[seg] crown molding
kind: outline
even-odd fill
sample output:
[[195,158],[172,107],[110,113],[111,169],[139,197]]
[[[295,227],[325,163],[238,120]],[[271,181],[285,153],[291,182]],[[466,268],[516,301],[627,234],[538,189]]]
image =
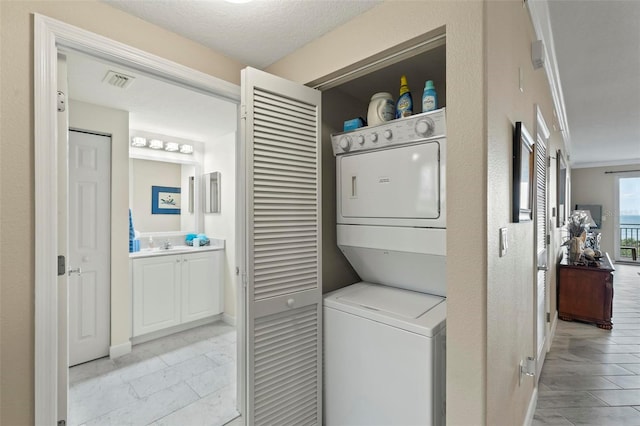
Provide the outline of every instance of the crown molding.
[[561,82],[557,62],[554,42],[549,13],[548,0],[529,0],[526,2],[537,39],[542,41],[544,45],[544,69],[547,75],[549,83],[555,111],[557,118],[560,132],[564,141],[565,148],[565,152],[571,154],[571,140]]

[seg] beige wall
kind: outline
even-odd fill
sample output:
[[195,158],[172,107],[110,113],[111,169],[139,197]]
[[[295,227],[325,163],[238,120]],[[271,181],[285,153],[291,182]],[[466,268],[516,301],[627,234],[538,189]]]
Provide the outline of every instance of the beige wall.
[[[534,264],[534,222],[512,223],[511,216],[513,125],[520,120],[535,139],[535,104],[539,104],[549,128],[553,117],[551,96],[544,69],[533,70],[530,46],[535,37],[528,12],[520,0],[487,2],[487,189],[487,350],[487,425],[509,425],[522,424],[534,389],[534,379],[527,377],[519,385],[519,362],[529,356],[534,356]],[[509,249],[505,257],[499,257],[499,230],[502,226],[507,228]],[[560,140],[558,133],[552,133],[548,152],[554,156]],[[519,67],[524,71],[524,92],[519,90]]]
[[631,177],[635,175],[631,173],[611,174],[605,174],[605,171],[613,171],[636,170],[640,169],[640,164],[624,166],[616,166],[585,168],[575,168],[571,170],[572,176],[572,188],[570,206],[571,211],[577,203],[584,204],[598,204],[602,205],[602,227],[600,232],[602,233],[601,247],[602,251],[607,252],[612,260],[615,258],[614,245],[615,231],[615,215],[618,215],[620,211],[616,201],[615,194],[617,190],[616,181],[616,177]]
[[204,161],[204,173],[215,172],[220,172],[221,192],[221,208],[220,213],[205,213],[204,224],[204,232],[210,238],[225,239],[224,279],[224,312],[228,319],[235,320],[237,300],[235,278],[236,259],[235,261],[236,247],[235,237],[236,217],[236,132],[234,132],[207,143],[205,148]]
[[[269,67],[267,71],[295,81],[306,83],[327,75],[413,38],[445,26],[447,41],[447,106],[448,154],[447,182],[448,188],[447,244],[450,260],[447,272],[448,293],[447,348],[447,424],[452,425],[481,425],[486,421],[486,285],[486,168],[484,63],[483,59],[484,37],[483,24],[484,6],[482,1],[432,1],[412,2],[387,1],[354,19],[345,25],[323,36]],[[331,173],[331,164],[323,157],[323,174]],[[460,252],[473,254],[468,256],[460,256]],[[505,340],[504,345],[512,344]]]
[[[132,191],[131,203],[132,215],[135,230],[142,232],[165,232],[181,230],[181,215],[171,214],[152,214],[151,206],[152,196],[151,186],[181,187],[182,164],[138,159],[131,159],[131,173],[130,180]],[[186,209],[188,201],[188,193],[183,190],[181,194],[181,207]]]
[[[0,198],[12,201],[0,203],[0,222],[2,267],[1,272],[0,362],[1,378],[0,423],[8,425],[25,425],[33,423],[34,397],[34,241],[34,162],[33,133],[33,13],[40,13],[127,44],[239,85],[241,64],[193,42],[96,1],[19,1],[1,0],[0,5],[0,91],[2,95],[0,99]],[[27,239],[31,244],[16,244]]]

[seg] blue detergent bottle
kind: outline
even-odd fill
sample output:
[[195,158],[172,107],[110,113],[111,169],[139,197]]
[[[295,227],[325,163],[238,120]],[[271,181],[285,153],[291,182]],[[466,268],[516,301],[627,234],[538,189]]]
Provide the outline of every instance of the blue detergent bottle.
[[432,80],[426,80],[425,86],[422,98],[422,112],[426,112],[431,111],[437,109],[437,96],[434,85]]
[[406,117],[412,115],[413,111],[413,103],[411,93],[409,90],[406,76],[402,74],[401,79],[401,84],[399,96],[398,100],[396,104],[396,113],[395,117],[398,118]]

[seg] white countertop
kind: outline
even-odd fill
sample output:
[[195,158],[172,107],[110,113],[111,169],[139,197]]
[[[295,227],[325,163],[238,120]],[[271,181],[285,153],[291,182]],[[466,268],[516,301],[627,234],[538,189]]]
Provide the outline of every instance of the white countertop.
[[167,255],[184,254],[196,253],[205,251],[224,250],[225,247],[224,240],[212,239],[210,241],[210,245],[197,247],[182,245],[175,245],[168,249],[158,248],[160,247],[142,249],[137,252],[129,253],[129,258],[132,259]]

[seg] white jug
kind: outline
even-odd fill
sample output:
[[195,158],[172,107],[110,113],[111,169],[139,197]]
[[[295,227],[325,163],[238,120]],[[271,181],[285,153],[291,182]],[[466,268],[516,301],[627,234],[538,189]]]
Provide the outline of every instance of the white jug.
[[391,94],[387,92],[380,92],[373,95],[368,108],[367,121],[368,126],[378,125],[393,119],[395,114],[395,105]]

